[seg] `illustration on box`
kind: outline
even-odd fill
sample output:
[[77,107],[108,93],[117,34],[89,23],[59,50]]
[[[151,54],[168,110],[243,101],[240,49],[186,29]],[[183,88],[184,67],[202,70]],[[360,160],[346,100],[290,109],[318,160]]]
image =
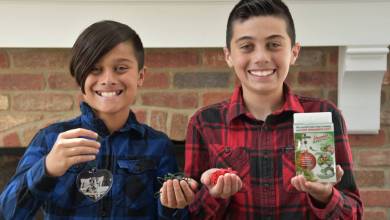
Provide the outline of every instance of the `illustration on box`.
[[335,171],[335,157],[334,136],[333,132],[307,133],[295,133],[295,144],[296,148],[295,152],[296,170],[297,175],[304,175],[306,180],[316,182],[333,182],[336,180]]

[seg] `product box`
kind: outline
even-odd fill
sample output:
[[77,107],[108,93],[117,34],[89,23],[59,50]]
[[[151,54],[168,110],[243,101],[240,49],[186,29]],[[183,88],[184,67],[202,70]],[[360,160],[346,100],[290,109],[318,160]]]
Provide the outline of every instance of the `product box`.
[[331,112],[321,112],[317,113],[294,113],[294,131],[295,153],[295,159],[296,175],[304,175],[307,181],[318,182],[336,182],[335,146],[334,135],[334,129]]

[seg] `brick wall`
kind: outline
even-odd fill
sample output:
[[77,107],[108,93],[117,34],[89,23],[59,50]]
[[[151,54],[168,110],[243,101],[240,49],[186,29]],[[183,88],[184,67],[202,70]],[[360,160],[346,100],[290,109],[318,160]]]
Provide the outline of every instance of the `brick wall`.
[[[79,114],[78,105],[80,97],[77,87],[68,73],[69,49],[0,49],[0,146],[8,147],[17,146],[27,146],[29,142],[38,129],[57,121],[71,118]],[[229,97],[232,90],[237,81],[232,72],[226,67],[223,54],[221,49],[206,48],[208,49],[147,49],[146,58],[147,73],[145,83],[133,108],[136,112],[139,119],[157,129],[165,132],[173,139],[184,140],[187,121],[197,108]],[[365,206],[365,219],[390,219],[390,158],[390,91],[390,68],[388,68],[382,88],[381,119],[381,129],[379,135],[349,135],[354,158],[357,180]],[[297,93],[312,96],[324,98],[337,102],[337,73],[338,51],[336,47],[304,47],[297,64],[292,68],[288,77],[288,82]]]

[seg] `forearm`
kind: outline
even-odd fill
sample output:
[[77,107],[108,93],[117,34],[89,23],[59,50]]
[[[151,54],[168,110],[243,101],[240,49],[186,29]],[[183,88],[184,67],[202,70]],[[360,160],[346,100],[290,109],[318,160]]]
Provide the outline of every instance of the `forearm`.
[[33,217],[48,195],[47,188],[54,182],[48,179],[44,174],[44,157],[42,159],[36,162],[33,166],[29,167],[23,166],[23,163],[19,166],[13,179],[8,184],[3,192],[0,197],[0,203],[3,214],[5,219],[32,219]]
[[309,202],[309,204],[314,214],[320,219],[362,219],[363,210],[363,206],[358,194],[358,192],[353,192],[341,191],[334,187],[332,195],[330,201],[326,204],[321,205],[311,197],[312,196],[307,195]]

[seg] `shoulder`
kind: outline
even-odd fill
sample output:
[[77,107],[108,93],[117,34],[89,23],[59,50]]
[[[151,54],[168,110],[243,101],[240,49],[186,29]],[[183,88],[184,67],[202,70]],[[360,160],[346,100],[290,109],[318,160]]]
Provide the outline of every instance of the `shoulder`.
[[310,97],[295,95],[298,99],[301,104],[302,105],[305,112],[333,112],[339,114],[340,114],[340,111],[334,103],[328,100],[323,99],[319,98]]
[[199,109],[194,113],[190,119],[190,123],[194,124],[201,123],[220,123],[224,121],[225,121],[229,106],[229,100],[226,100],[221,102],[206,106]]
[[157,141],[166,142],[171,140],[169,138],[164,132],[160,131],[159,131],[153,128],[148,125],[141,123],[139,123],[139,127],[140,126],[143,128],[145,137],[146,138],[150,140]]

